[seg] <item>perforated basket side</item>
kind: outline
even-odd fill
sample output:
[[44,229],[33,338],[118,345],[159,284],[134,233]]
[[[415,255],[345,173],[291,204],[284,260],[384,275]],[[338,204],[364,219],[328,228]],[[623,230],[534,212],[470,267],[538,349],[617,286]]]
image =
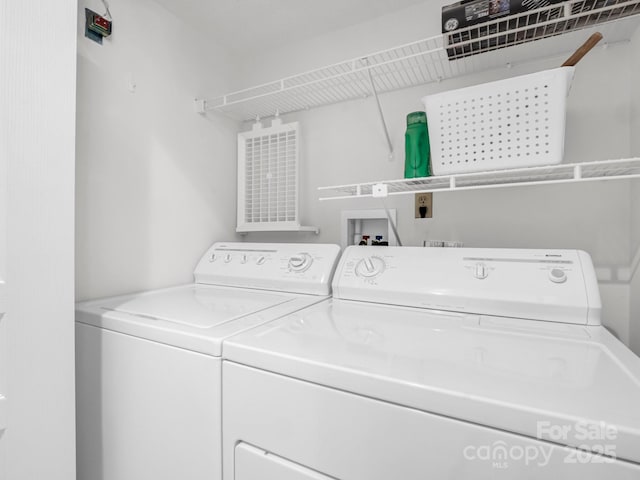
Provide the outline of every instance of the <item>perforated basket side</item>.
[[428,96],[423,98],[427,114],[431,152],[432,171],[436,175],[441,175],[557,164],[562,161],[564,148],[566,99],[574,72],[573,66],[554,69]]

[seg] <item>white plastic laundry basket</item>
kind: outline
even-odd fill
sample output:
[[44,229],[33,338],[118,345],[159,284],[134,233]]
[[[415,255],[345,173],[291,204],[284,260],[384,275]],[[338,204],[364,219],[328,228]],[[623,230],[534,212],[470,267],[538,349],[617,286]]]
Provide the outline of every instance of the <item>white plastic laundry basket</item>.
[[574,67],[563,67],[536,73],[432,95],[422,98],[426,110],[431,150],[432,171],[434,175],[443,175],[556,164],[562,161],[564,148],[566,100],[574,73]]

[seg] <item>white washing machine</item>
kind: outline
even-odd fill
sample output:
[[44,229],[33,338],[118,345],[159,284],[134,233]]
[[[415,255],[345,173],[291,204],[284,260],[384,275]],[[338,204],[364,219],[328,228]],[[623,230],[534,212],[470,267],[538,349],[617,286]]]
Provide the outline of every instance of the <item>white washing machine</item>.
[[194,284],[78,304],[76,312],[77,358],[77,479],[85,480],[219,480],[221,476],[221,343],[225,338],[326,299],[330,292],[330,282],[340,252],[337,245],[299,244],[215,243],[205,254],[196,267]]
[[307,308],[227,340],[223,347],[223,454],[224,480],[271,480],[577,479],[640,480],[640,360],[600,324],[600,296],[590,256],[581,251],[370,247],[349,247],[343,254],[333,282],[333,299]]

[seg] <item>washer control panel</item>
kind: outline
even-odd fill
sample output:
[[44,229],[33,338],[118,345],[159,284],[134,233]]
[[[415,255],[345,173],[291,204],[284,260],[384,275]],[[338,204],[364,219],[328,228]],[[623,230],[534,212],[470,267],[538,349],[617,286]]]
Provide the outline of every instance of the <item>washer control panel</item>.
[[210,247],[198,264],[194,272],[195,279],[197,283],[233,286],[325,295],[329,295],[332,276],[338,261],[340,249],[337,245],[325,244],[283,244],[220,242]]
[[587,253],[575,250],[475,249],[465,248],[379,247],[353,246],[346,249],[341,259],[333,285],[334,297],[347,299],[459,312],[522,318],[568,323],[599,324],[601,305],[596,276],[590,257]]

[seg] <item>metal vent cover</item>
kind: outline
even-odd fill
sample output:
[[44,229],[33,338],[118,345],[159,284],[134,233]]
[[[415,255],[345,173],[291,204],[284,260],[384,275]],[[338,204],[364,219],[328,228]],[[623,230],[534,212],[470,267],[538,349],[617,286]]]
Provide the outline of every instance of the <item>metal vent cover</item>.
[[269,128],[260,128],[238,134],[238,193],[237,232],[280,230],[299,226],[298,196],[299,192],[299,124],[296,122],[285,124],[275,120]]

